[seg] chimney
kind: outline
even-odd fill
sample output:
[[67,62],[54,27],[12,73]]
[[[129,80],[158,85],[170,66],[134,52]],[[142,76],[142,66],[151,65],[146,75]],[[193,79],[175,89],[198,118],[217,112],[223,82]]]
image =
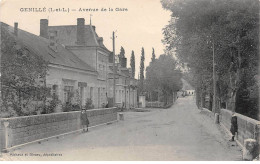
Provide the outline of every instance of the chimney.
[[77,18],[77,41],[76,43],[80,45],[84,45],[85,43],[85,19],[83,18]]
[[91,25],[95,33],[96,30],[96,27],[92,25]]
[[97,39],[99,44],[102,45],[103,43],[103,37],[98,37],[98,39]]
[[50,30],[49,33],[49,47],[56,52],[57,52],[58,48],[57,50],[57,31],[55,30]]
[[46,19],[41,19],[40,22],[40,36],[45,38],[48,39],[48,20]]
[[18,23],[16,21],[14,24],[14,35],[17,36],[18,34]]

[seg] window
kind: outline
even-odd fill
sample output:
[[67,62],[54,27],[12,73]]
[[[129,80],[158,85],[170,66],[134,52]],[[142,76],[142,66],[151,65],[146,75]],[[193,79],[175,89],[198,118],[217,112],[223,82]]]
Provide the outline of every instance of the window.
[[106,76],[105,70],[105,66],[103,64],[103,78],[107,77]]
[[73,86],[65,86],[64,89],[64,101],[67,102],[71,102],[71,100],[73,96]]

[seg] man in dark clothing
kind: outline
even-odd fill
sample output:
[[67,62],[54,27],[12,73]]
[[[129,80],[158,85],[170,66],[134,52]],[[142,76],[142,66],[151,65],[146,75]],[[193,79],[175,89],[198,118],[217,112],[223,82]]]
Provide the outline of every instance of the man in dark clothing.
[[86,110],[82,110],[81,113],[81,124],[83,127],[83,132],[86,132],[85,128],[87,128],[87,132],[88,130],[89,121],[87,117],[87,113]]
[[231,141],[234,141],[234,139],[236,132],[238,132],[237,118],[238,117],[233,114],[231,118],[231,126],[230,130],[232,134],[232,138]]

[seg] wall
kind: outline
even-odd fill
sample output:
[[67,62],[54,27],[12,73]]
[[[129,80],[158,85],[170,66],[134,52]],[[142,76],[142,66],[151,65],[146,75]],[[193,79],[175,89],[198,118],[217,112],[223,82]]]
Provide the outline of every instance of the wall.
[[[104,51],[96,47],[85,47],[71,46],[66,47],[75,54],[83,61],[89,65],[97,71],[98,73],[97,79],[95,80],[94,84],[90,84],[91,87],[95,87],[94,88],[95,95],[93,101],[94,106],[98,108],[102,107],[102,104],[106,104],[106,93],[108,93],[107,71],[108,69],[108,54]],[[105,67],[103,74],[99,67],[100,64]],[[100,95],[98,95],[98,91],[99,87],[103,92],[103,88],[105,88],[105,93],[104,93],[100,91]],[[100,97],[99,101],[98,102],[98,97]]]
[[[258,121],[240,114],[236,113],[238,126],[238,140],[242,145],[244,144],[244,140],[247,139],[251,138],[252,139],[256,139],[260,145],[260,121]],[[220,116],[220,120],[223,125],[229,130],[231,126],[231,120],[232,112],[228,110],[224,109],[221,109]]]
[[[2,118],[0,123],[2,128],[0,136],[2,145],[0,147],[9,149],[15,146],[54,136],[75,131],[81,129],[80,116],[80,110],[75,112],[69,112],[40,115],[19,117],[9,118]],[[89,126],[93,126],[105,123],[112,122],[117,120],[117,108],[107,108],[105,109],[98,109],[88,110],[87,113],[90,124]],[[9,123],[8,128],[4,128],[7,122]],[[9,135],[6,138],[6,132]]]
[[213,112],[209,110],[206,108],[201,108],[204,110],[201,110],[201,113],[206,115],[212,119],[216,119],[213,117],[215,117]]
[[146,103],[145,96],[139,96],[139,101],[141,104],[142,105],[138,107],[145,108],[146,107]]
[[[104,92],[103,94],[103,88],[105,88],[105,92],[107,92],[106,88],[107,90],[106,82],[98,80],[97,81],[97,76],[95,73],[79,71],[80,70],[73,70],[60,67],[54,66],[51,65],[49,69],[48,76],[47,75],[46,81],[47,85],[57,85],[58,87],[58,92],[59,98],[64,104],[64,84],[63,79],[71,80],[75,80],[74,90],[79,88],[78,87],[78,82],[86,82],[88,86],[84,88],[84,94],[82,104],[85,105],[86,98],[90,98],[90,87],[93,87],[93,104],[95,108],[100,108],[102,104],[102,103],[106,103],[106,97]],[[100,102],[98,105],[98,88],[102,88],[102,92],[100,92]]]
[[161,102],[158,101],[154,102],[146,102],[146,107],[159,108],[163,108],[164,106],[164,102]]

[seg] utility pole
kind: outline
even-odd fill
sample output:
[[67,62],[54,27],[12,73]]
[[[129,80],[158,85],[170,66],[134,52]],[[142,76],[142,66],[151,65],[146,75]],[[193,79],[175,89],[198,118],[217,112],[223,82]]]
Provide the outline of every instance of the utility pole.
[[113,107],[115,107],[115,81],[116,83],[115,78],[116,71],[115,68],[115,33],[113,30],[113,37],[112,35],[113,43]]
[[215,59],[215,47],[214,38],[213,41],[213,46],[212,44],[213,52],[213,91],[214,95],[213,96],[213,112],[215,116],[214,118],[214,122],[217,124],[219,124],[219,107],[216,95],[217,91],[216,93],[216,70],[215,66],[216,68]]

